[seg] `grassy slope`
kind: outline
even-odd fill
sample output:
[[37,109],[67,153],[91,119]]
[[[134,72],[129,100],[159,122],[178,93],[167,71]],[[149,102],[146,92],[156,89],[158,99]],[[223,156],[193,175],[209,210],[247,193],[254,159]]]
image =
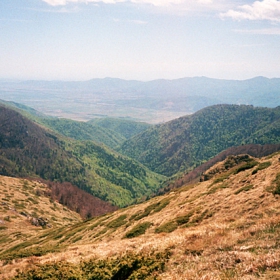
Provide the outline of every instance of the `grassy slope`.
[[[279,202],[280,184],[280,153],[260,159],[239,158],[238,164],[229,164],[228,160],[218,164],[209,171],[212,178],[207,181],[185,186],[161,197],[154,198],[147,202],[137,205],[57,231],[50,231],[48,234],[32,240],[39,246],[56,245],[62,252],[49,254],[41,257],[31,257],[20,259],[13,263],[7,264],[7,254],[1,253],[2,265],[1,270],[4,275],[12,276],[16,269],[25,271],[28,263],[28,269],[36,269],[30,275],[52,271],[56,261],[66,272],[68,276],[72,273],[85,276],[86,267],[93,267],[85,264],[89,258],[96,269],[87,271],[87,278],[94,273],[107,271],[107,278],[99,279],[116,279],[112,274],[117,272],[113,269],[106,271],[112,266],[112,261],[119,257],[118,263],[126,263],[126,268],[130,267],[129,261],[139,255],[143,259],[148,257],[154,260],[163,261],[164,270],[158,269],[148,273],[148,269],[154,261],[141,267],[141,271],[137,270],[138,275],[146,275],[143,279],[149,279],[147,275],[154,275],[155,279],[280,279],[280,250],[279,246],[280,234],[280,209]],[[105,268],[99,269],[98,259],[106,259]],[[31,279],[22,274],[18,279]],[[6,248],[10,245],[5,243]]]
[[159,187],[159,183],[164,177],[158,175],[153,173],[133,160],[129,159],[91,141],[79,141],[64,138],[41,127],[23,116],[17,112],[5,107],[0,107],[0,117],[1,121],[0,132],[0,145],[1,149],[0,162],[0,174],[12,176],[29,176],[31,177],[38,176],[44,179],[49,180],[62,182],[67,181],[81,188],[102,199],[119,206],[128,205],[143,196],[153,192]]
[[280,107],[272,109],[268,108],[254,108],[253,106],[237,105],[215,105],[201,110],[192,115],[183,117],[151,128],[125,142],[121,147],[120,152],[136,159],[152,170],[156,172],[167,176],[171,176],[179,172],[188,171],[208,160],[229,147],[252,143],[259,144],[280,143],[279,129],[280,121]]
[[217,163],[226,159],[228,156],[233,155],[247,154],[253,157],[260,158],[271,154],[280,151],[280,144],[267,144],[263,145],[255,144],[246,144],[248,145],[237,146],[231,147],[225,150],[201,165],[197,167],[191,171],[176,178],[171,178],[167,181],[165,183],[162,188],[158,190],[157,194],[162,194],[171,190],[182,186],[188,183],[197,182],[201,179],[201,175],[210,168]]
[[[0,244],[0,251],[1,253],[7,249],[12,248],[22,243],[33,244],[32,240],[43,232],[75,224],[82,220],[78,214],[69,210],[43,194],[49,192],[47,185],[35,181],[31,181],[24,179],[13,178],[4,176],[0,176]],[[32,219],[34,224],[39,217],[46,221],[46,226],[36,226],[32,224]],[[16,253],[18,250],[24,246],[18,246]]]

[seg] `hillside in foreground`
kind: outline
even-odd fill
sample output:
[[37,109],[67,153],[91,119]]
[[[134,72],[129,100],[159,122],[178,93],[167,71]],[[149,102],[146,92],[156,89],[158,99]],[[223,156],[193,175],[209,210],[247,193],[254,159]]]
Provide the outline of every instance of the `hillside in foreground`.
[[51,230],[75,224],[82,221],[80,215],[68,209],[54,200],[48,195],[50,190],[47,185],[36,181],[31,181],[26,179],[22,179],[0,176],[0,252],[2,253],[8,247],[20,248],[19,244],[28,240],[29,244],[32,244],[32,239],[39,235],[42,230],[51,229]]
[[[280,279],[280,206],[279,202],[280,188],[280,154],[278,153],[260,159],[256,159],[247,155],[231,156],[218,163],[205,172],[201,182],[184,186],[169,193],[152,199],[144,203],[119,210],[113,213],[82,222],[56,229],[40,229],[31,241],[29,237],[15,248],[3,239],[0,244],[6,249],[0,252],[1,264],[0,272],[7,279],[47,279],[47,275],[51,275],[53,279]],[[37,255],[33,254],[46,247],[50,250]],[[5,237],[8,229],[4,228],[0,230]]]

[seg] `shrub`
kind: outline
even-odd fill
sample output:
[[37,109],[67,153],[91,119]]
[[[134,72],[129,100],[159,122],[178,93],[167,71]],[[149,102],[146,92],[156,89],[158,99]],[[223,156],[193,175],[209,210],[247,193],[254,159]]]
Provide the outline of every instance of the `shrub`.
[[223,174],[218,177],[215,179],[213,181],[212,185],[216,184],[217,183],[223,182],[224,180],[228,179],[231,174],[229,173],[225,173],[227,174]]
[[261,163],[260,163],[257,168],[252,171],[252,175],[256,174],[259,170],[262,170],[268,168],[271,164],[271,162],[269,161]]
[[243,164],[236,169],[234,173],[234,174],[238,174],[238,173],[252,168],[258,164],[258,162],[254,160],[251,160],[249,161],[244,164]]
[[136,214],[132,216],[131,216],[130,220],[139,220],[153,213],[159,212],[169,204],[170,200],[170,198],[166,198],[156,203],[150,205],[145,208],[144,212],[141,212]]
[[253,185],[250,185],[242,187],[233,193],[236,195],[239,194],[241,192],[245,191],[246,192],[253,188],[255,186]]
[[21,272],[12,279],[28,280],[32,279],[36,279],[40,280],[44,279],[63,280],[98,280],[137,279],[150,279],[157,280],[159,273],[163,272],[165,265],[166,259],[168,259],[168,253],[157,253],[159,254],[146,256],[142,254],[137,255],[129,254],[115,259],[97,260],[93,259],[86,261],[82,261],[78,264],[72,264],[64,261],[62,262],[50,262],[45,264],[39,265],[33,269],[27,271]]
[[111,221],[107,224],[107,227],[112,228],[117,228],[127,223],[128,222],[124,220],[128,217],[127,216],[126,214],[123,215],[121,215],[117,218]]
[[274,181],[274,185],[275,185],[273,190],[272,192],[275,196],[276,194],[280,195],[280,174],[279,172],[276,176],[276,179]]
[[155,232],[157,233],[166,232],[164,233],[169,233],[177,229],[178,225],[176,221],[170,221],[168,222],[167,222],[163,224],[157,228],[156,228]]
[[189,212],[189,213],[183,216],[180,216],[176,218],[176,222],[179,226],[185,224],[187,224],[189,222],[190,218],[193,214],[193,212]]
[[93,238],[97,238],[102,235],[106,233],[108,230],[109,229],[105,228],[103,229],[98,232],[96,232],[98,233],[94,235]]
[[102,225],[102,221],[99,221],[91,225],[91,226],[87,229],[92,230],[101,225]]
[[177,229],[179,225],[180,226],[185,225],[189,223],[191,217],[192,217],[194,213],[195,212],[191,211],[185,215],[176,217],[174,220],[167,222],[163,224],[157,228],[156,228],[155,232],[158,233],[164,232],[169,233]]
[[145,223],[141,223],[137,225],[128,232],[125,234],[125,238],[133,238],[141,235],[144,234],[149,227],[152,226],[152,223],[148,222],[143,222]]
[[40,280],[47,279],[56,279],[67,280],[71,279],[80,280],[84,279],[81,276],[81,272],[78,267],[72,264],[64,262],[51,262],[53,263],[49,263],[42,265],[39,266],[34,269],[30,270],[26,272],[22,272],[15,276],[14,279],[19,279],[23,280],[36,279]]
[[204,220],[209,218],[213,216],[214,212],[210,211],[207,209],[205,209],[202,213],[198,213],[198,214],[192,217],[191,222],[191,223],[195,223],[197,224],[203,221]]
[[213,188],[210,188],[208,192],[206,193],[208,194],[212,194],[216,192],[217,190],[221,189],[228,188],[228,185],[227,184],[223,184],[217,185],[213,187],[212,187],[213,185],[213,184],[209,186]]
[[5,216],[4,219],[4,221],[11,222],[11,220],[10,216]]
[[39,201],[38,200],[31,197],[28,197],[27,201],[29,201],[33,203],[34,204],[39,204]]
[[[57,246],[52,245],[50,246],[44,245],[46,246],[41,246],[31,247],[33,244],[30,242],[23,242],[6,251],[2,254],[1,255],[0,259],[3,260],[11,260],[33,256],[42,256],[48,253],[58,252],[62,249]],[[31,246],[30,247],[30,248],[27,247]]]

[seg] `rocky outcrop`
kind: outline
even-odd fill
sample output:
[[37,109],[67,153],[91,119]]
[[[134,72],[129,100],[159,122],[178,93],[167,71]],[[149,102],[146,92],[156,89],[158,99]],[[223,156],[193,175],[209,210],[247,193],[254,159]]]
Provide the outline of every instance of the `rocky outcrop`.
[[48,227],[50,228],[51,226],[49,223],[48,219],[43,217],[35,218],[36,217],[31,217],[30,220],[31,224],[35,226]]

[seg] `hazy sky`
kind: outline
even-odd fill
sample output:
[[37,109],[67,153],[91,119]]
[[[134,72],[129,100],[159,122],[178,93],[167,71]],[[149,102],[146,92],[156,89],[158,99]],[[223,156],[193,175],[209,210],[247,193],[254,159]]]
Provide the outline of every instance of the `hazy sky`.
[[161,78],[169,79],[198,76],[227,79],[247,79],[255,76],[280,77],[280,1],[272,0],[250,1],[196,0],[6,0],[0,0],[0,78],[63,80],[85,80],[93,78],[113,77],[126,79],[149,80]]

